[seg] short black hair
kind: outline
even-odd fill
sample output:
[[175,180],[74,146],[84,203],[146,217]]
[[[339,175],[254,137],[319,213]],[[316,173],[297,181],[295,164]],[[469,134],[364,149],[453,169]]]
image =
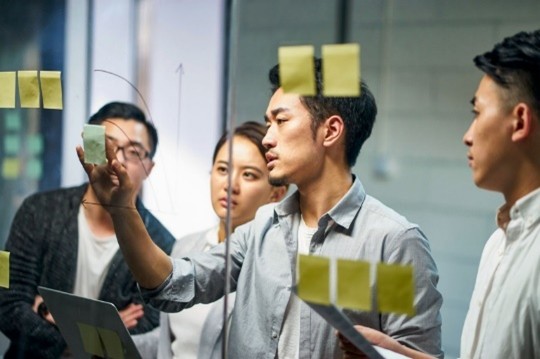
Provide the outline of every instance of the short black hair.
[[143,111],[133,104],[120,102],[110,102],[102,107],[94,114],[90,118],[88,122],[90,124],[94,124],[98,125],[111,118],[119,118],[127,120],[133,120],[145,125],[151,141],[151,150],[149,156],[151,159],[155,154],[157,149],[158,139],[157,131],[151,122],[148,121]]
[[492,50],[483,54],[476,56],[473,61],[477,67],[504,89],[506,90],[509,95],[512,106],[521,101],[525,102],[530,105],[538,116],[540,113],[540,29],[532,32],[520,32],[510,37],[505,38],[502,42],[496,44]]
[[[233,136],[239,136],[243,137],[247,139],[255,145],[258,149],[262,157],[266,161],[265,155],[266,149],[262,143],[262,141],[267,131],[266,126],[261,123],[253,121],[247,121],[236,127],[233,132]],[[213,155],[212,159],[212,163],[215,163],[216,158],[217,154],[228,138],[228,132],[225,132],[220,138],[216,144]]]
[[[364,81],[360,81],[361,91],[360,96],[354,97],[328,97],[323,95],[322,64],[322,59],[314,58],[314,66],[316,86],[316,95],[312,96],[300,96],[300,101],[306,108],[310,114],[312,119],[312,129],[313,135],[323,121],[333,115],[337,115],[341,117],[345,124],[345,133],[346,137],[345,150],[346,161],[350,167],[354,166],[363,144],[371,134],[377,113],[377,107],[375,99],[373,95]],[[269,72],[269,80],[271,84],[273,93],[280,87],[279,70],[279,64],[273,67]]]

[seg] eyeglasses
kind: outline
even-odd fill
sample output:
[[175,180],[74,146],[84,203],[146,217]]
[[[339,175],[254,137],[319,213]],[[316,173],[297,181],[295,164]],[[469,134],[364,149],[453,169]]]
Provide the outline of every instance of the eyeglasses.
[[133,162],[143,160],[149,157],[150,153],[141,146],[136,144],[130,144],[126,146],[117,146],[114,154],[118,154],[118,151],[121,151],[124,158],[127,161]]

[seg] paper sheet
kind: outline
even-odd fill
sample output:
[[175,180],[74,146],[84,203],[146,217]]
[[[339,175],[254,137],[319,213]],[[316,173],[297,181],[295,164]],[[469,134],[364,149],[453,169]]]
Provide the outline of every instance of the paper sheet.
[[352,97],[360,95],[360,44],[332,44],[322,46],[322,54],[323,90],[324,96],[345,97]]
[[16,72],[0,72],[0,108],[15,108],[16,79]]
[[278,48],[279,67],[280,85],[285,93],[294,93],[294,94],[311,96],[316,94],[314,66],[314,50],[313,46],[305,45],[307,46],[286,46]]
[[18,82],[19,90],[20,104],[21,108],[40,108],[40,94],[38,80],[38,71],[18,71]]
[[100,164],[106,164],[105,143],[105,127],[100,125],[88,125],[88,124],[84,126],[83,137],[84,155],[84,159],[85,163]]

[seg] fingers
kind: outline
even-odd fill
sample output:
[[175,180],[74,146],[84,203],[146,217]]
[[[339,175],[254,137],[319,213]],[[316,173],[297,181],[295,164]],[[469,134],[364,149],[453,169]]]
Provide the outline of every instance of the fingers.
[[94,165],[89,163],[85,163],[84,158],[84,151],[81,146],[77,146],[76,149],[77,154],[80,162],[88,177],[90,178],[91,173],[94,167]]
[[119,312],[121,318],[125,326],[129,329],[134,327],[137,325],[138,321],[144,314],[143,306],[139,304],[134,304],[132,303]]
[[105,152],[108,163],[112,163],[115,160],[117,160],[116,153],[116,147],[112,141],[108,138],[105,138],[106,143],[105,144]]
[[43,302],[43,298],[39,295],[36,295],[32,308],[35,313],[38,313],[38,309],[39,305]]

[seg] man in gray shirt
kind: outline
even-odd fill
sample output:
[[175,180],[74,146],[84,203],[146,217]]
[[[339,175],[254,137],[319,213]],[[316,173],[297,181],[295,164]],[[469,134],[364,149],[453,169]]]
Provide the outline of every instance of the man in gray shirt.
[[[279,204],[262,207],[253,221],[237,228],[230,239],[231,253],[231,286],[236,292],[236,303],[230,328],[229,357],[235,358],[338,358],[342,356],[334,330],[320,317],[296,297],[291,290],[295,282],[297,253],[313,254],[349,259],[414,265],[415,316],[367,312],[345,311],[352,321],[384,332],[409,347],[441,357],[441,328],[440,307],[443,299],[436,288],[438,277],[436,266],[431,256],[428,241],[418,227],[365,193],[360,180],[351,172],[362,145],[371,133],[377,110],[373,96],[365,84],[361,83],[361,96],[334,98],[322,96],[321,61],[315,60],[317,95],[308,97],[285,93],[279,84],[278,66],[269,71],[274,92],[265,115],[268,131],[263,143],[268,150],[266,154],[271,182],[278,184],[294,183],[299,189]],[[172,260],[152,243],[136,211],[132,211],[134,198],[130,179],[114,157],[114,149],[108,143],[107,154],[110,164],[101,166],[83,164],[95,191],[112,216],[120,246],[146,300],[163,311],[177,311],[195,304],[215,301],[224,295],[225,275],[225,248],[219,245],[210,251],[185,258]],[[78,147],[78,153],[82,163],[84,152]]]

